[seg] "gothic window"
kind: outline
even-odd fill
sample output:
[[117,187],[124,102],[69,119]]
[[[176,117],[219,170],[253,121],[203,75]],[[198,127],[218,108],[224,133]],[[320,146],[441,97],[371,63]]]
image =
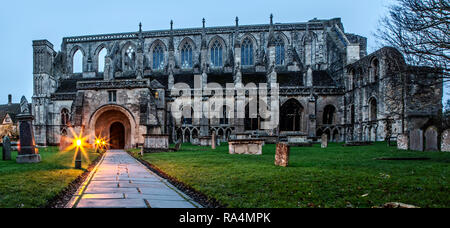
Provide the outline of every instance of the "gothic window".
[[194,112],[192,108],[184,108],[182,114],[183,114],[182,117],[182,124],[185,125],[192,125],[193,123],[193,118]]
[[275,43],[276,55],[276,64],[279,65],[284,65],[285,61],[285,45],[283,40],[280,36]]
[[105,62],[105,57],[106,59],[107,52],[106,48],[102,48],[98,55],[98,72],[104,72]]
[[301,131],[303,111],[304,110],[302,106],[297,100],[291,99],[286,102],[286,103],[282,105],[280,112],[280,131]]
[[82,73],[83,71],[83,54],[81,50],[77,50],[74,55],[73,58],[73,64],[72,62],[73,69],[73,73]]
[[70,118],[68,109],[65,108],[61,110],[61,126],[68,126],[70,122]]
[[369,101],[369,103],[370,111],[369,109],[370,115],[370,121],[376,121],[377,119],[377,102],[375,98],[371,98]]
[[324,108],[323,117],[323,124],[326,125],[330,125],[334,124],[336,110],[334,106],[330,105],[328,105]]
[[130,45],[126,50],[124,58],[124,70],[127,71],[133,71],[135,67],[135,62],[136,56],[134,47],[133,47]]
[[246,38],[243,42],[241,48],[241,56],[242,66],[249,66],[254,64],[253,57],[253,46],[252,41],[248,38]]
[[371,71],[372,77],[371,81],[374,82],[376,82],[379,78],[379,61],[376,59],[375,58],[372,62],[371,67]]
[[220,119],[220,123],[221,125],[225,125],[229,124],[229,119],[231,116],[229,113],[229,111],[227,107],[228,106],[223,106],[222,111],[221,117]]
[[214,67],[222,67],[223,65],[223,48],[221,43],[217,40],[216,40],[211,48],[211,65]]
[[193,54],[191,45],[187,43],[185,43],[182,48],[181,51],[181,60],[182,68],[186,69],[191,68],[192,68],[193,64],[193,60],[192,56]]
[[156,70],[162,70],[164,67],[164,51],[162,45],[159,44],[154,48],[153,53],[153,69]]

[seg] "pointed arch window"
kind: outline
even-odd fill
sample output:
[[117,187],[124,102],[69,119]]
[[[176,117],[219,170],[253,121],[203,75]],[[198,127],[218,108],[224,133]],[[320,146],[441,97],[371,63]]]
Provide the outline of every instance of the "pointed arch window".
[[221,43],[217,40],[216,40],[212,46],[211,49],[211,65],[214,67],[222,67],[223,65],[223,48]]
[[105,57],[106,59],[107,52],[106,48],[102,48],[98,55],[98,72],[104,72],[105,62]]
[[191,68],[192,68],[193,64],[193,57],[192,59],[193,53],[191,44],[185,43],[182,48],[181,51],[181,58],[182,68],[186,69]]
[[284,65],[285,61],[285,45],[283,39],[280,37],[279,36],[275,43],[276,59],[276,64],[279,65]]
[[73,58],[72,67],[73,65],[73,73],[82,73],[83,71],[83,60],[84,56],[82,51],[81,50],[77,50],[74,55]]
[[241,62],[242,66],[250,66],[254,64],[253,57],[253,45],[252,41],[248,38],[246,38],[243,42],[241,48]]
[[136,58],[135,51],[134,47],[130,45],[126,50],[125,52],[124,65],[124,70],[127,71],[133,71],[135,67],[135,60]]
[[66,127],[64,126],[68,126],[70,122],[70,118],[68,109],[65,108],[61,110],[61,126]]
[[153,53],[153,69],[156,70],[160,70],[164,68],[164,52],[163,47],[159,44],[154,48]]

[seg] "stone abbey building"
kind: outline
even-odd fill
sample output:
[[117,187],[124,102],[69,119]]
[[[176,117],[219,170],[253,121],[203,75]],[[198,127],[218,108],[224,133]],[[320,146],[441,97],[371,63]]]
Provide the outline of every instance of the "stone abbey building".
[[[42,146],[59,144],[61,135],[69,134],[71,128],[89,135],[107,137],[114,148],[131,148],[143,144],[145,134],[165,134],[170,136],[171,141],[195,142],[201,137],[210,135],[213,130],[223,142],[236,133],[246,133],[252,137],[263,138],[302,136],[310,140],[316,140],[323,134],[328,134],[331,141],[380,141],[415,128],[422,128],[435,122],[442,110],[442,83],[436,70],[407,65],[402,55],[396,49],[385,47],[371,54],[367,53],[367,38],[346,32],[340,19],[322,20],[315,19],[304,23],[273,23],[272,16],[269,24],[255,25],[240,25],[236,17],[236,26],[206,27],[203,19],[203,27],[188,29],[173,29],[173,22],[168,30],[154,31],[143,31],[140,26],[138,32],[69,37],[63,39],[60,51],[56,51],[48,40],[33,40],[34,60],[34,83],[33,108],[36,143]],[[169,106],[177,98],[170,93],[174,84],[185,83],[194,88],[194,78],[197,74],[201,76],[202,86],[214,82],[224,86],[228,83],[279,83],[279,128],[265,130],[261,128],[261,117],[207,119],[190,117],[178,119],[172,117]],[[75,72],[74,55],[82,55],[81,72]],[[224,106],[221,111],[228,117],[237,117],[236,113],[231,107]]]

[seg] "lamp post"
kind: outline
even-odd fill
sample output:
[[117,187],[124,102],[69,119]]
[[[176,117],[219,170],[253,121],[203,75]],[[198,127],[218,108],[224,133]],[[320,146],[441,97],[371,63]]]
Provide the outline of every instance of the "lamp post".
[[80,150],[81,150],[82,143],[81,139],[77,139],[76,142],[76,153],[75,158],[76,156],[75,163],[75,169],[81,169],[82,167],[82,162]]

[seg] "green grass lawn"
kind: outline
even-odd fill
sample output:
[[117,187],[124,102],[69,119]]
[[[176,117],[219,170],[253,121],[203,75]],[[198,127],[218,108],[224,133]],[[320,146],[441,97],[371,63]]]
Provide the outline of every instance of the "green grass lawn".
[[[26,208],[43,207],[79,176],[85,171],[73,169],[74,165],[74,151],[64,152],[59,152],[57,147],[39,148],[41,156],[43,162],[36,164],[17,164],[15,160],[18,152],[13,152],[12,161],[0,161],[0,208],[16,208],[24,207]],[[83,158],[83,169],[87,168],[89,164],[97,158],[98,154],[88,151],[89,163]]]
[[[345,207],[354,207],[363,208],[383,205],[388,202],[400,202],[415,205],[421,207],[450,207],[450,153],[400,151],[393,147],[388,148],[385,143],[378,143],[374,146],[356,147],[344,147],[340,144],[332,144],[326,149],[321,149],[319,144],[311,148],[291,148],[290,167],[286,168],[274,166],[275,145],[266,145],[263,149],[263,156],[237,155],[229,155],[227,145],[223,145],[213,152],[207,147],[200,147],[184,144],[181,151],[155,154],[145,154],[144,159],[173,177],[208,196],[216,199],[223,205],[234,208],[275,208],[320,207],[324,208]],[[373,159],[382,157],[430,157],[429,161],[382,161]]]

